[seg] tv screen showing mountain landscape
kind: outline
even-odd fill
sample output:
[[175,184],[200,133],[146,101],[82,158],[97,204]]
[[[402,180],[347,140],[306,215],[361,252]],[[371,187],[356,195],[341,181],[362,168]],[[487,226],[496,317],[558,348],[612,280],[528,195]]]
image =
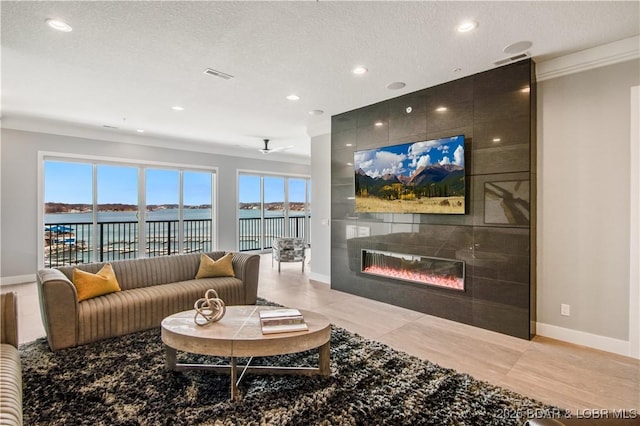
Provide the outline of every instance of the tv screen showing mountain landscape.
[[465,214],[465,178],[464,155],[464,134],[450,137],[354,152],[355,186],[355,211],[360,212],[460,214]]

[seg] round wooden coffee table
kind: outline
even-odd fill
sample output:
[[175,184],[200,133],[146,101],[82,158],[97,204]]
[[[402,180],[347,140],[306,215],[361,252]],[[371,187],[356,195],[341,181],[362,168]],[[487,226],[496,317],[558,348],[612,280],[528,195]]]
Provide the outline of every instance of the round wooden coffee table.
[[[227,307],[225,316],[219,321],[201,327],[194,323],[195,310],[180,312],[167,317],[161,322],[161,336],[166,349],[166,360],[168,368],[175,371],[194,369],[202,369],[220,373],[228,373],[231,377],[231,400],[238,396],[237,387],[245,373],[262,374],[282,374],[329,375],[330,341],[330,323],[326,317],[310,311],[300,310],[309,329],[308,331],[279,333],[263,335],[260,324],[259,314],[260,310],[280,309],[277,307],[247,305]],[[250,366],[251,358],[246,365],[237,365],[237,357],[271,356],[294,353],[315,348],[319,348],[319,367],[302,367],[284,366],[280,367]],[[230,357],[230,365],[192,364],[184,364],[176,363],[176,350],[199,354]],[[238,368],[243,370],[238,379]]]

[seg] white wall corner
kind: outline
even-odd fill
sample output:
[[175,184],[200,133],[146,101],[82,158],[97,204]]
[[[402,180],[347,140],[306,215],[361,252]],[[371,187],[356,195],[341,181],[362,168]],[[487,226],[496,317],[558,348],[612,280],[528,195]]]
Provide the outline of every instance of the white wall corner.
[[631,357],[630,342],[575,330],[538,322],[536,325],[537,331],[537,335],[567,342],[621,355]]
[[542,81],[592,69],[617,63],[640,58],[640,36],[636,36],[588,49],[563,56],[542,62],[536,64],[536,77],[537,81]]
[[308,275],[310,280],[318,281],[323,283],[330,284],[330,277],[326,275],[310,272]]
[[630,256],[629,271],[629,327],[630,357],[640,359],[640,86],[631,87],[630,132],[630,230],[629,252]]
[[320,135],[327,134],[331,133],[331,121],[328,117],[327,119],[307,126],[307,134],[311,137],[319,136]]

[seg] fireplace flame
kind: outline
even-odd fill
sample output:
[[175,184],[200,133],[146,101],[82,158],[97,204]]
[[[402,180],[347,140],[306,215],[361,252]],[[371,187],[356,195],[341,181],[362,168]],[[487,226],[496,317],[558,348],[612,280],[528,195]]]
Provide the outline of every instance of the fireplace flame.
[[432,274],[408,270],[392,268],[384,266],[375,265],[371,265],[363,268],[362,272],[399,279],[424,283],[437,286],[459,290],[464,290],[464,280],[460,277],[445,275]]

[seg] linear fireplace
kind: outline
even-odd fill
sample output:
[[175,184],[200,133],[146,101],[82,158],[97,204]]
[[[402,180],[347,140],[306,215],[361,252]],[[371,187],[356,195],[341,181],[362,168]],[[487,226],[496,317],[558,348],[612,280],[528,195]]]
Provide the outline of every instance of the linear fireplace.
[[464,291],[465,271],[465,261],[407,254],[376,250],[362,249],[361,256],[361,272],[367,274],[450,289]]

